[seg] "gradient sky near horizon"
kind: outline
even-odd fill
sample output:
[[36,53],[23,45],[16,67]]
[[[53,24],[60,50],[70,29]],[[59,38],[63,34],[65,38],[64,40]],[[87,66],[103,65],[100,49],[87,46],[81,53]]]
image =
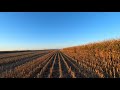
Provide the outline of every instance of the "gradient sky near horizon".
[[19,50],[28,49],[51,49],[62,48],[66,47],[75,46],[92,42],[100,41],[108,39],[117,38],[119,38],[120,36],[120,12],[0,12],[0,49],[1,51],[6,50]]

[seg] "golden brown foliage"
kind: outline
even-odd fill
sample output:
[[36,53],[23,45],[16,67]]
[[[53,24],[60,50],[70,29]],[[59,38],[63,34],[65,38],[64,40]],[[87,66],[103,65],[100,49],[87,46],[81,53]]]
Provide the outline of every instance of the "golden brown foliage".
[[[108,78],[116,78],[120,77],[120,41],[119,39],[117,40],[110,40],[101,42],[86,44],[88,45],[84,45],[73,47],[65,48],[61,50],[61,51],[67,55],[68,55],[77,60],[77,62],[86,70],[83,70],[84,74],[85,74],[89,77],[93,77]],[[88,74],[88,72],[89,71],[93,74]]]

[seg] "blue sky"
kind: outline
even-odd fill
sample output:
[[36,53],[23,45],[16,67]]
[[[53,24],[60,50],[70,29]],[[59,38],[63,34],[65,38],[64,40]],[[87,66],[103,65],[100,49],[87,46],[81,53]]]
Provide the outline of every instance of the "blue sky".
[[120,13],[118,12],[0,12],[0,49],[1,51],[6,50],[13,50],[32,49],[43,49],[62,48],[66,47],[75,46],[92,42],[100,41],[108,39],[117,38],[119,38],[120,36]]

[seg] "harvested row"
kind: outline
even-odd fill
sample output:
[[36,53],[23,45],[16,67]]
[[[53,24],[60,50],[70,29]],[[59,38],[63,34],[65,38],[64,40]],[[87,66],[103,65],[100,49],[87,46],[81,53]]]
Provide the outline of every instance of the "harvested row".
[[26,57],[25,57],[21,59],[20,58],[16,59],[16,61],[3,64],[0,66],[0,73],[6,71],[10,70],[11,68],[11,70],[18,66],[26,63],[30,61],[32,61],[40,57],[45,55],[47,53],[41,53],[43,54],[38,54]]
[[[47,54],[42,54],[44,55],[40,57],[40,56],[32,59],[31,61],[29,57],[28,60],[26,63],[23,63],[19,64],[13,63],[13,67],[15,65],[17,65],[13,68],[0,73],[0,77],[5,78],[82,78],[91,77],[90,75],[93,75],[90,73],[93,73],[88,71],[90,70],[85,69],[85,67],[77,62],[77,61],[66,55],[60,51],[56,50],[55,51],[51,51],[51,52]],[[91,74],[89,75],[87,75],[85,74],[87,73]],[[20,60],[23,62],[24,62],[24,60]],[[97,76],[95,73],[94,76],[96,75],[97,78]],[[10,67],[12,65],[11,63]],[[85,65],[88,63],[84,64]],[[40,53],[39,55],[41,55]]]
[[[94,78],[92,77],[97,78],[110,77],[110,74],[109,73],[105,74],[106,72],[105,71],[107,68],[104,70],[100,67],[98,65],[97,67],[95,66],[94,65],[95,63],[91,63],[93,62],[88,59],[88,61],[83,60],[79,61],[78,60],[74,61],[76,60],[70,57],[66,54],[64,52],[64,56],[65,54],[69,59],[73,59],[70,61],[73,61],[79,64],[78,67],[80,70],[81,75],[86,78]],[[96,61],[101,63],[100,61],[102,60],[99,61],[99,59]],[[94,67],[95,68],[90,68],[92,67],[94,66]],[[94,59],[93,58],[93,60],[94,60]],[[97,64],[98,63],[96,63],[96,64]],[[77,64],[76,63],[76,65],[77,65]],[[102,64],[102,65],[103,65],[104,64]],[[104,75],[103,76],[103,74],[104,74]],[[119,76],[119,75],[118,74],[118,76]]]
[[5,64],[14,62],[18,60],[22,60],[26,58],[32,57],[32,56],[41,54],[50,53],[48,52],[35,52],[37,53],[24,54],[17,56],[10,57],[8,58],[4,58],[0,59],[0,66]]
[[56,53],[55,57],[53,57],[54,60],[50,69],[49,78],[52,78],[53,73],[53,69],[55,66],[57,55]]
[[72,60],[67,58],[69,57],[65,57],[62,53],[62,55],[64,59],[68,65],[71,72],[74,78],[79,77],[80,77],[80,74],[78,66],[77,68],[76,65],[77,67],[76,63],[74,64],[70,61]]
[[50,60],[55,54],[56,53],[52,54],[47,58],[43,61],[44,62],[40,64],[37,68],[35,72],[33,73],[32,74],[31,78],[35,78],[40,77],[43,72],[44,72],[45,68],[46,65],[47,67],[47,65],[50,61]]
[[61,72],[59,73],[63,73],[62,74],[61,78],[72,78],[72,74],[71,76],[69,67],[67,67],[65,61],[64,63],[64,59],[60,53],[59,55],[59,59],[61,60],[59,60],[61,64]]
[[60,77],[59,66],[58,57],[59,53],[58,52],[55,59],[54,57],[55,61],[54,59],[55,62],[53,64],[53,68],[50,69],[52,69],[52,73],[50,77],[51,78],[55,78]]
[[5,78],[9,77],[14,78],[12,77],[17,78],[26,78],[30,77],[32,73],[30,72],[35,70],[34,69],[37,67],[44,61],[48,58],[55,53],[54,51],[52,52],[47,54],[41,57],[34,60],[28,62],[19,66],[15,67],[14,70],[10,70],[2,73],[1,75],[0,73],[0,77],[4,77]]
[[[74,73],[77,78],[87,78],[86,74],[84,74],[86,73],[82,71],[85,69],[82,69],[84,68],[80,66],[78,62],[69,57],[62,53],[62,54],[69,65],[70,67],[71,65],[71,69],[75,72]],[[88,71],[85,70],[87,73]]]
[[15,51],[17,52],[13,51],[5,53],[0,52],[0,60],[4,58],[7,58],[20,56],[30,54],[38,53],[45,52],[43,53],[47,52],[51,52],[53,50],[40,50],[36,51],[37,50],[33,51]]
[[60,54],[60,53],[58,50],[54,56],[50,58],[49,62],[45,65],[41,71],[37,76],[37,78],[72,78],[72,73],[71,75],[70,70],[69,65],[68,67],[66,62],[65,64],[65,62]]
[[59,78],[62,78],[63,76],[62,66],[61,63],[60,59],[60,55],[58,53],[58,58],[59,70],[60,75]]
[[50,78],[51,72],[51,68],[53,65],[51,64],[54,64],[55,59],[54,59],[56,56],[56,52],[49,60],[46,64],[42,69],[40,72],[40,73],[37,74],[37,78]]
[[35,53],[33,52],[19,52],[17,53],[10,53],[4,54],[0,54],[0,60],[5,58],[9,58],[14,57],[25,55]]

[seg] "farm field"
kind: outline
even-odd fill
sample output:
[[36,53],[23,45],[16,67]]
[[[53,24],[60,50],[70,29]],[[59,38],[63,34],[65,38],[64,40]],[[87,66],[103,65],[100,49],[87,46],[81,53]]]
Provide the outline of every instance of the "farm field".
[[13,53],[1,54],[0,59],[0,78],[77,78],[86,77],[82,74],[81,74],[79,66],[77,62],[71,58],[62,53],[61,51],[57,50],[51,50],[49,51],[37,51],[21,52]]
[[14,52],[0,52],[0,78],[119,78],[120,76],[120,40],[109,40],[111,41],[106,41],[95,43],[85,45],[74,47],[64,48],[60,50],[41,50]]

